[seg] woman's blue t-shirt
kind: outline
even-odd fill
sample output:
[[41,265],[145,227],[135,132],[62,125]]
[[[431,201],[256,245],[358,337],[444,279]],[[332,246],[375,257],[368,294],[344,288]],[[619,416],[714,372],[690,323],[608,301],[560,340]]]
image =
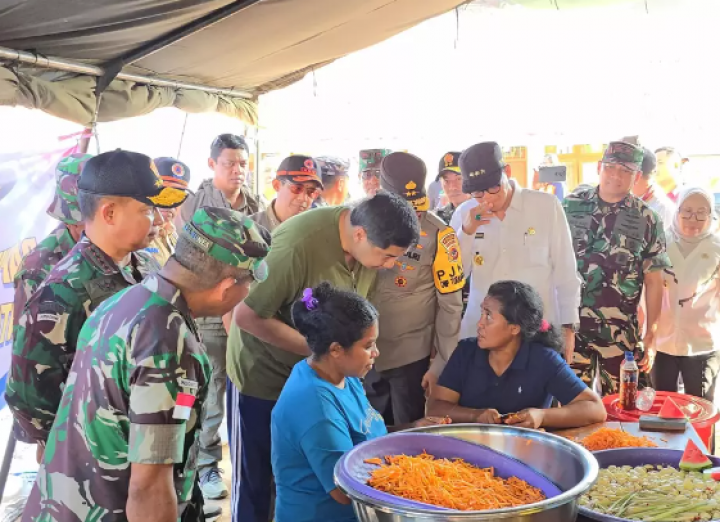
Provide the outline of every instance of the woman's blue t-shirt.
[[489,364],[489,351],[479,348],[476,338],[461,340],[438,381],[439,385],[460,393],[459,406],[477,409],[496,409],[501,415],[518,412],[530,408],[549,408],[553,396],[562,404],[568,404],[588,387],[575,374],[562,357],[552,349],[536,343],[523,342],[510,367],[499,377]]
[[339,388],[319,377],[306,361],[302,361],[294,367],[272,412],[271,430],[272,444],[272,464],[276,485],[276,522],[357,522],[352,506],[339,504],[328,493],[336,488],[333,474],[334,466],[343,454],[361,442],[387,434],[382,416],[368,403],[361,381],[356,378],[346,378],[344,388]]

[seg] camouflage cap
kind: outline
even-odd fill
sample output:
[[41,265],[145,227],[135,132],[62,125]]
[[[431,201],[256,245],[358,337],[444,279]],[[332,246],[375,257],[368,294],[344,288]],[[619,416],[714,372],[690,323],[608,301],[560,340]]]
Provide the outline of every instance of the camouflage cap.
[[54,198],[47,210],[48,215],[60,221],[70,225],[78,224],[83,221],[77,200],[78,186],[78,180],[84,166],[93,155],[76,153],[63,158],[58,163],[55,170],[56,186]]
[[360,151],[360,172],[368,170],[379,170],[382,159],[392,152],[388,149],[367,149]]
[[252,220],[241,213],[227,208],[205,207],[196,211],[190,222],[186,223],[181,232],[183,236],[210,256],[223,263],[236,267],[250,270],[257,281],[264,281],[268,274],[267,266],[264,260],[269,251],[269,247],[260,229]]
[[642,171],[643,155],[643,149],[635,145],[629,143],[616,141],[609,143],[605,151],[602,159],[602,163],[611,163],[624,165],[627,168],[637,172]]

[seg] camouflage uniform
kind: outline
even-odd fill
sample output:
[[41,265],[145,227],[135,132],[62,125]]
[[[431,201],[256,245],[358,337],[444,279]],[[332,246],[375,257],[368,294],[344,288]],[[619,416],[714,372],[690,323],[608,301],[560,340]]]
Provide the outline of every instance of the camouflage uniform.
[[[634,351],[638,359],[643,355],[637,315],[645,274],[672,266],[665,249],[665,238],[661,222],[655,212],[639,199],[630,194],[622,201],[616,204],[605,203],[599,198],[598,189],[594,188],[567,195],[563,204],[571,231],[577,260],[578,271],[583,280],[583,286],[580,310],[580,328],[576,340],[577,368],[588,383],[599,369],[603,393],[614,392],[618,375],[616,365],[624,351]],[[603,359],[608,359],[604,367],[601,363]]]
[[17,327],[19,319],[26,304],[58,262],[64,258],[75,245],[75,241],[69,231],[66,224],[62,223],[23,258],[20,268],[14,280],[15,289],[14,300],[14,327]]
[[91,156],[86,154],[73,154],[59,161],[56,170],[56,187],[54,199],[47,210],[48,215],[60,221],[60,225],[45,238],[30,252],[24,258],[14,281],[15,292],[14,299],[14,325],[16,328],[20,316],[29,298],[46,278],[55,265],[66,256],[76,243],[66,225],[74,225],[83,221],[77,202],[77,180],[84,165]]
[[24,442],[33,443],[44,443],[52,426],[60,402],[60,398],[74,355],[79,333],[88,316],[106,299],[123,289],[139,282],[146,275],[160,269],[158,265],[149,254],[141,252],[131,254],[131,263],[122,269],[106,254],[85,236],[58,265],[57,265],[37,292],[32,295],[19,319],[13,342],[12,364],[6,391],[7,402],[17,422],[28,437]]
[[[57,420],[50,433],[43,461],[23,516],[23,521],[125,521],[132,463],[153,464],[172,464],[179,519],[185,521],[202,519],[202,497],[196,486],[196,463],[201,415],[212,370],[195,322],[182,292],[162,274],[152,274],[141,283],[106,300],[88,320],[79,337],[78,349],[61,402]],[[266,276],[263,260],[268,248],[250,221],[236,212],[225,209],[200,209],[182,231],[183,236],[213,257],[227,264],[250,270],[259,280]]]

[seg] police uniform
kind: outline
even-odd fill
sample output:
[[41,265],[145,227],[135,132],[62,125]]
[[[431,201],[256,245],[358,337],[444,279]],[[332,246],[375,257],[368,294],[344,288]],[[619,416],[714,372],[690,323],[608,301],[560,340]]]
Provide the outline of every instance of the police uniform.
[[62,223],[24,257],[14,281],[14,327],[17,327],[19,318],[27,302],[57,263],[66,256],[76,243],[67,226],[83,222],[77,202],[77,181],[84,165],[93,156],[85,154],[73,154],[60,160],[56,167],[56,186],[54,198],[47,210],[49,216]]
[[[67,522],[102,520],[106,522],[125,521],[132,464],[173,464],[173,479],[180,521],[202,520],[202,497],[196,487],[196,464],[200,421],[211,375],[211,366],[183,292],[160,272],[149,276],[139,284],[106,300],[88,320],[80,334],[76,356],[61,401],[58,419],[50,432],[44,459],[24,512],[23,521],[48,520]],[[180,234],[210,256],[226,264],[259,273],[268,248],[251,221],[231,209],[200,209]]]
[[[387,424],[400,424],[414,421],[424,416],[425,398],[421,382],[428,369],[438,377],[457,345],[462,309],[463,267],[456,235],[442,220],[428,210],[428,200],[425,190],[426,167],[422,161],[411,154],[396,152],[387,156],[381,163],[381,188],[406,197],[420,215],[421,239],[398,259],[393,268],[379,272],[371,300],[379,312],[380,330],[377,344],[380,355],[375,361],[375,368],[364,381],[370,402],[384,417]],[[435,351],[436,355],[431,363],[430,358]]]
[[[127,287],[136,284],[147,274],[157,271],[159,267],[152,257],[143,252],[131,253],[127,264],[121,267],[85,235],[62,261],[58,263],[36,293],[32,295],[19,319],[13,342],[12,362],[6,392],[6,400],[20,428],[24,442],[44,444],[56,416],[61,396],[74,356],[79,332],[90,313],[108,298]],[[79,189],[96,194],[130,197],[151,205],[167,207],[181,203],[185,196],[181,190],[164,188],[151,159],[145,155],[123,151],[113,151],[96,156],[87,162],[78,182]]]
[[[191,173],[189,167],[185,164],[177,159],[166,157],[162,157],[153,159],[165,187],[176,188],[184,191],[190,193],[188,188],[191,177]],[[170,222],[165,222],[158,235],[145,250],[150,255],[156,260],[161,267],[165,265],[170,257],[174,252],[178,237],[174,223]]]
[[[460,152],[451,152],[444,154],[440,161],[436,181],[439,181],[442,176],[446,171],[461,175],[459,164]],[[453,216],[457,208],[449,201],[448,204],[436,210],[436,214],[444,221],[446,225],[450,225]],[[471,283],[471,270],[466,269],[465,272],[466,281],[462,291],[463,311],[463,316],[468,306]],[[469,262],[466,259],[466,264]]]
[[[670,267],[662,224],[656,213],[642,201],[630,193],[619,203],[607,203],[601,200],[598,187],[568,195],[563,204],[571,228],[578,269],[584,283],[580,311],[580,328],[576,338],[576,360],[574,366],[588,384],[599,376],[604,394],[616,391],[620,363],[625,351],[634,351],[638,360],[643,357],[637,314],[645,274]],[[603,163],[620,163],[635,171],[640,171],[643,155],[641,148],[622,142],[611,142],[603,157]]]

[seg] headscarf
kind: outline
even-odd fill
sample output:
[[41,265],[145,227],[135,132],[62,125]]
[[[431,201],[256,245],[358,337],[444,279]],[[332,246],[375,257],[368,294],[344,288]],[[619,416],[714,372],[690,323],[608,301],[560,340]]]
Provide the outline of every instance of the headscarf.
[[[672,224],[670,228],[671,239],[684,244],[695,244],[699,243],[717,232],[717,223],[712,222],[717,218],[714,208],[714,196],[710,191],[702,187],[694,186],[684,188],[679,194]],[[682,219],[680,215],[680,209],[683,203],[691,196],[696,194],[702,196],[706,201],[710,210],[710,214],[709,218],[711,222],[705,231],[696,236],[689,237],[683,234],[681,230],[680,220]]]

